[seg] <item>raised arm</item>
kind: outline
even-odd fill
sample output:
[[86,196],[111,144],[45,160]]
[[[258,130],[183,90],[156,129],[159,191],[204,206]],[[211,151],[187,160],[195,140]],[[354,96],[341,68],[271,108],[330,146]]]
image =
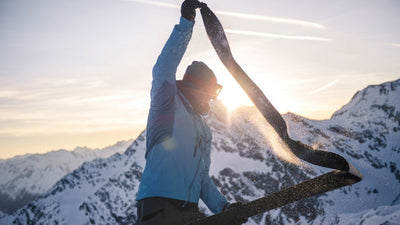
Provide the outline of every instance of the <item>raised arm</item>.
[[181,16],[179,24],[175,25],[175,26],[170,36],[162,50],[153,69],[153,81],[162,84],[164,80],[174,84],[176,80],[175,76],[177,68],[186,50],[188,44],[191,38],[194,22],[188,20]]
[[172,131],[174,114],[174,99],[177,91],[176,82],[176,70],[185,52],[192,35],[194,21],[191,21],[189,15],[195,14],[195,6],[189,6],[194,10],[190,13],[183,13],[183,8],[187,7],[185,2],[191,2],[194,0],[186,0],[182,5],[182,16],[179,23],[174,28],[171,34],[161,52],[154,67],[152,72],[153,78],[151,92],[151,102],[147,126],[146,149],[146,157],[152,146],[160,142],[171,135]]

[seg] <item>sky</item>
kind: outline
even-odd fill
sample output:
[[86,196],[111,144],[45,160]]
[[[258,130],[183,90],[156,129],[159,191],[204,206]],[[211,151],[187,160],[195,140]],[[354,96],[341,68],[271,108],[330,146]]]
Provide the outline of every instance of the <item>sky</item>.
[[[174,25],[179,22],[181,1],[175,0],[155,1],[143,0],[0,0],[0,160],[27,153],[42,153],[59,149],[71,150],[77,146],[101,148],[122,140],[134,139],[145,129],[150,98],[151,70]],[[318,0],[291,1],[287,0],[204,0],[217,15],[224,27],[235,59],[252,79],[257,83],[276,108],[282,113],[291,112],[313,119],[329,119],[332,114],[349,101],[354,94],[368,85],[400,79],[400,0],[338,0],[334,1]],[[219,60],[207,37],[198,11],[192,39],[177,72],[177,79],[181,79],[185,69],[193,60],[204,61],[217,75],[219,81],[224,87],[219,98],[231,109],[251,103]]]

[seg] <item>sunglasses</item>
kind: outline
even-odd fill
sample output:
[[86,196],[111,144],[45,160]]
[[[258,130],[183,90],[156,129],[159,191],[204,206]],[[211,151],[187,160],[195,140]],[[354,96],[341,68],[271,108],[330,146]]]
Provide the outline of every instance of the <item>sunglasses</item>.
[[221,91],[223,87],[223,86],[217,83],[215,83],[213,90],[209,92],[211,96],[211,99],[215,100],[215,98],[216,100]]
[[191,83],[196,85],[196,86],[201,88],[197,89],[193,89],[192,91],[207,97],[214,100],[217,99],[217,98],[221,91],[223,87],[223,86],[217,83],[215,79],[208,81],[206,81],[197,77],[192,75],[193,76],[184,76],[187,77],[185,80]]

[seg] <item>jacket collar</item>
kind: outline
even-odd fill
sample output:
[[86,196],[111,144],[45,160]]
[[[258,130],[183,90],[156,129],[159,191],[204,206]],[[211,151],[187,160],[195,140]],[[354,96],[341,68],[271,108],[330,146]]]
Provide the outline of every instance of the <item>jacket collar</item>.
[[179,97],[184,105],[188,112],[194,115],[197,115],[194,112],[194,110],[190,103],[179,89],[177,89],[177,93]]

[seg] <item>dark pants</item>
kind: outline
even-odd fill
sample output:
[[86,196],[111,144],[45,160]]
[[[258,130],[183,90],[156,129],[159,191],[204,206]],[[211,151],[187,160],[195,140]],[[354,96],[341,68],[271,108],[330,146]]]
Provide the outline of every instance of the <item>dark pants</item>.
[[153,198],[148,198],[138,201],[137,213],[139,222],[138,225],[182,225],[189,222],[206,217],[203,213],[199,211],[197,204],[193,203],[186,203],[183,201],[173,199],[156,197],[151,197]]

